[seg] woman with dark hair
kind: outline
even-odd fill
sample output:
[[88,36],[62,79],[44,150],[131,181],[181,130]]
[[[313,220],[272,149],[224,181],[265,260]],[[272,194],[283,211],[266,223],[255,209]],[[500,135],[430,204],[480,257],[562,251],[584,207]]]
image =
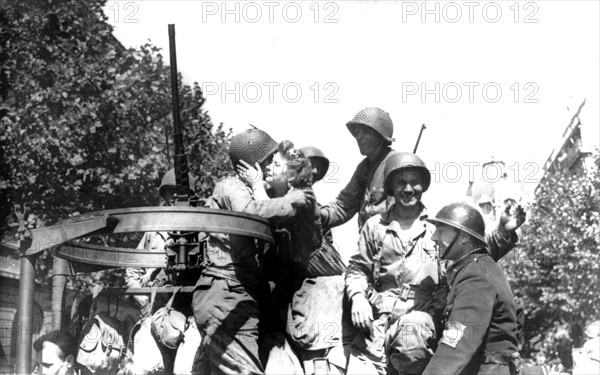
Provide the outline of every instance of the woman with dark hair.
[[[345,265],[332,240],[331,230],[322,228],[319,205],[315,201],[298,210],[294,216],[278,224],[276,233],[288,233],[289,237],[285,240],[285,235],[279,235],[277,256],[270,268],[275,270],[275,286],[270,303],[264,309],[267,314],[278,310],[280,314],[279,327],[267,328],[263,347],[268,356],[265,374],[277,374],[294,369],[307,374],[318,372],[314,359],[320,358],[319,366],[327,365],[331,374],[342,373],[347,360],[342,343],[342,308]],[[302,190],[314,194],[312,186],[316,178],[322,178],[325,173],[302,152],[296,149],[291,141],[283,141],[278,146],[278,151],[274,156],[270,177],[266,179],[271,196],[276,197],[282,196],[293,190]],[[238,170],[238,175],[251,185],[257,196],[268,197],[258,169],[244,163]],[[277,318],[265,315],[264,320],[272,324]],[[286,331],[286,340],[281,331]]]
[[[287,229],[291,236],[290,253],[283,256],[288,257],[295,272],[303,278],[326,276],[342,275],[346,267],[338,251],[334,246],[331,235],[323,235],[327,230],[323,231],[320,215],[320,206],[314,201],[297,211],[295,216],[284,221],[278,225],[278,229]],[[318,172],[309,159],[303,152],[295,148],[291,141],[287,140],[279,143],[277,152],[274,156],[270,177],[266,179],[272,197],[282,197],[290,190],[298,190],[309,191],[314,194],[312,187]],[[251,185],[256,195],[265,199],[269,197],[258,169],[244,162],[239,162],[238,173],[247,183]]]

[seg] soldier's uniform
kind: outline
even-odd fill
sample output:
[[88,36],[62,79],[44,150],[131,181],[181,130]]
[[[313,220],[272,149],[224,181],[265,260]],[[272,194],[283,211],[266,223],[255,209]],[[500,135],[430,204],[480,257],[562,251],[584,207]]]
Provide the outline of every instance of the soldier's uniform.
[[431,236],[435,228],[424,220],[427,216],[425,208],[421,205],[422,213],[409,230],[403,230],[394,216],[394,205],[384,214],[370,218],[362,229],[359,239],[359,251],[350,260],[346,275],[346,292],[350,299],[360,293],[367,297],[373,308],[373,320],[371,332],[358,332],[352,343],[351,352],[348,368],[348,374],[373,373],[385,373],[386,363],[384,349],[384,339],[389,316],[393,309],[404,311],[400,315],[409,310],[415,308],[425,312],[431,304],[434,290],[438,283],[438,268],[436,251]]
[[505,275],[500,266],[490,257],[484,247],[462,258],[448,268],[447,276],[450,287],[447,304],[444,314],[446,318],[445,328],[437,350],[425,370],[424,375],[455,374],[510,374],[511,358],[512,354],[517,352],[517,324],[516,309],[512,292]]
[[366,158],[361,161],[357,167],[350,181],[338,195],[334,201],[326,205],[321,208],[321,219],[324,227],[335,227],[345,223],[358,213],[359,230],[364,224],[368,218],[382,212],[386,211],[393,202],[393,197],[388,197],[384,189],[384,172],[385,162],[394,151],[389,147],[384,147],[372,163]]
[[[264,370],[259,357],[259,302],[268,294],[268,288],[260,274],[260,264],[261,250],[260,241],[247,236],[218,233],[209,233],[205,263],[193,295],[193,307],[196,324],[202,335],[203,340],[198,351],[192,372],[205,375],[214,374],[262,374]],[[212,195],[206,202],[206,207],[242,212],[257,215],[277,222],[295,215],[296,210],[287,198],[280,198],[257,200],[251,187],[234,176],[224,178],[216,184]],[[277,151],[277,143],[264,131],[257,129],[250,129],[233,137],[230,146],[229,155],[235,168],[241,159],[251,165],[264,162]]]
[[[321,219],[323,227],[332,228],[345,223],[358,213],[359,230],[370,217],[387,210],[393,202],[393,197],[388,197],[384,189],[385,179],[384,172],[386,161],[394,152],[390,147],[385,146],[376,154],[371,162],[367,157],[360,162],[347,186],[342,190],[333,202],[321,208]],[[376,131],[389,144],[394,141],[393,134],[393,123],[388,113],[378,108],[365,108],[356,114],[354,118],[345,125],[355,138],[359,127],[368,127]]]
[[[193,295],[193,306],[196,323],[204,338],[201,346],[199,362],[194,368],[194,373],[209,374],[260,373],[264,371],[259,359],[258,346],[259,300],[265,296],[266,291],[259,274],[259,250],[256,240],[246,236],[211,233],[208,240],[206,263]],[[235,177],[228,177],[218,183],[211,198],[207,201],[207,207],[216,208],[255,214],[262,217],[276,220],[295,215],[295,210],[286,198],[278,198],[260,201],[254,201],[252,189]]]
[[[356,336],[352,345],[351,361],[348,370],[353,373],[353,366],[359,367],[356,371],[361,372],[376,370],[382,374],[385,370],[384,336],[389,316],[393,309],[395,316],[400,317],[409,311],[423,311],[433,316],[437,326],[441,309],[434,302],[434,292],[445,272],[440,267],[434,243],[431,238],[436,227],[427,221],[427,211],[421,203],[421,214],[408,230],[403,230],[393,214],[394,206],[383,214],[370,218],[362,229],[359,239],[359,252],[351,257],[346,276],[346,291],[350,300],[356,293],[361,293],[368,297],[373,307],[373,330],[369,333],[360,332]],[[511,234],[510,238],[505,238],[496,230],[485,237],[491,252],[490,259],[499,259],[510,251],[515,246],[517,239],[516,235]]]
[[[131,267],[126,268],[125,277],[126,285],[131,288],[135,288],[155,286],[160,286],[167,282],[179,285],[190,281],[194,282],[198,276],[196,272],[186,272],[185,276],[180,274],[177,280],[171,280],[170,276],[166,274],[162,268],[150,268]],[[135,250],[155,251],[159,252],[166,251],[166,247],[174,242],[168,233],[164,232],[146,232],[143,236]],[[155,311],[150,311],[151,309],[156,310],[164,305],[168,299],[163,298],[166,296],[159,296],[159,300],[154,306],[150,306],[150,298],[146,295],[136,295],[132,297],[139,305],[141,319],[150,315]],[[170,169],[163,177],[158,190],[158,195],[162,198],[165,203],[170,204],[169,200],[173,198],[166,193],[170,189],[175,190],[177,185],[174,169]],[[180,293],[174,306],[179,310],[187,315],[191,314],[189,306],[189,298],[182,297]],[[191,174],[188,174],[188,180],[192,195],[194,195],[195,179]]]
[[[125,277],[126,285],[131,288],[149,287],[161,271],[159,268],[146,268],[131,267],[126,268]],[[167,232],[146,232],[137,246],[136,250],[164,251],[167,244],[173,242]],[[150,299],[147,295],[136,295],[132,298],[139,304],[140,310],[140,314],[142,318],[151,315],[151,308],[157,309],[163,306],[159,304],[152,307],[149,305]],[[168,279],[162,271],[162,277],[159,277],[159,284],[163,283]]]
[[[518,326],[516,308],[513,295],[507,279],[502,269],[486,249],[485,226],[483,217],[476,209],[464,203],[453,203],[444,207],[436,216],[428,221],[443,228],[434,233],[435,240],[442,250],[440,257],[454,262],[447,268],[447,279],[450,289],[444,314],[445,320],[444,330],[436,351],[422,374],[426,375],[451,374],[509,375],[546,373],[544,369],[538,366],[523,367],[518,353],[517,334]],[[452,232],[447,228],[454,228],[453,240],[449,236]]]

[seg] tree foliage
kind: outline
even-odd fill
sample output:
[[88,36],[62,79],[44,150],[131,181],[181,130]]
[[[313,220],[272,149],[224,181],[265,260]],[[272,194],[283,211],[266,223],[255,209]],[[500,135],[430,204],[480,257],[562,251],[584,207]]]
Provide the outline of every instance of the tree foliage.
[[597,152],[594,156],[595,170],[573,174],[566,171],[555,172],[543,180],[536,193],[536,199],[529,214],[516,255],[511,261],[507,269],[516,296],[522,300],[527,321],[525,327],[526,350],[541,349],[535,345],[537,340],[550,331],[559,323],[587,322],[600,318],[600,294],[597,289],[600,284],[600,156]]
[[[7,1],[3,3],[0,16],[2,48],[0,80],[2,100],[0,107],[2,161],[0,182],[2,233],[8,228],[13,204],[29,204],[41,223],[51,225],[62,219],[81,213],[114,208],[156,205],[160,202],[157,191],[161,175],[173,165],[168,159],[165,126],[171,134],[171,104],[169,71],[157,47],[147,44],[137,49],[125,49],[114,37],[102,9],[105,0],[77,1],[42,0],[34,2]],[[220,126],[214,127],[208,114],[203,108],[205,100],[198,84],[182,85],[179,76],[181,115],[191,172],[200,177],[197,188],[201,196],[208,196],[218,177],[229,167],[227,151],[230,134]]]

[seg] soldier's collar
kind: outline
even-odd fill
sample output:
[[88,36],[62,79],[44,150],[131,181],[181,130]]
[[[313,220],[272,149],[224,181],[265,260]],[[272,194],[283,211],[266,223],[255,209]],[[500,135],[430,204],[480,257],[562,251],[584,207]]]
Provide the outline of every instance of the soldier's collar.
[[[381,223],[384,225],[390,225],[391,222],[394,221],[394,212],[396,204],[394,203],[388,210],[381,214]],[[425,206],[424,206],[422,202],[419,202],[420,212],[418,219],[419,221],[423,221],[428,218],[427,210]]]
[[391,206],[389,210],[381,214],[381,219],[380,224],[386,227],[386,231],[390,231],[395,233],[398,237],[402,233],[410,235],[413,242],[425,235],[429,227],[434,226],[426,221],[427,215],[426,209],[420,201],[421,212],[419,216],[411,225],[410,229],[406,230],[403,230],[399,221],[395,217],[394,211],[395,204]]
[[457,272],[467,264],[475,261],[482,256],[489,255],[487,251],[486,247],[482,246],[467,253],[457,260],[452,263],[448,268],[448,273]]

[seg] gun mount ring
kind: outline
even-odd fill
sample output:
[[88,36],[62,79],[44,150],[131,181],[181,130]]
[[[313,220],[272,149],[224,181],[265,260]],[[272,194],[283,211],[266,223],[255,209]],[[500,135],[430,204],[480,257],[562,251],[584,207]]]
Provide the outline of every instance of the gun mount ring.
[[160,267],[165,261],[165,254],[126,248],[96,246],[74,242],[73,240],[90,236],[123,233],[157,231],[185,231],[221,233],[248,236],[270,243],[274,242],[269,221],[258,216],[239,212],[206,208],[177,207],[144,207],[108,210],[89,213],[63,220],[57,225],[35,229],[31,231],[32,236],[26,247],[21,249],[23,255],[32,255],[51,248],[60,246],[57,256],[67,259],[107,266],[113,265],[118,267],[137,266]]

